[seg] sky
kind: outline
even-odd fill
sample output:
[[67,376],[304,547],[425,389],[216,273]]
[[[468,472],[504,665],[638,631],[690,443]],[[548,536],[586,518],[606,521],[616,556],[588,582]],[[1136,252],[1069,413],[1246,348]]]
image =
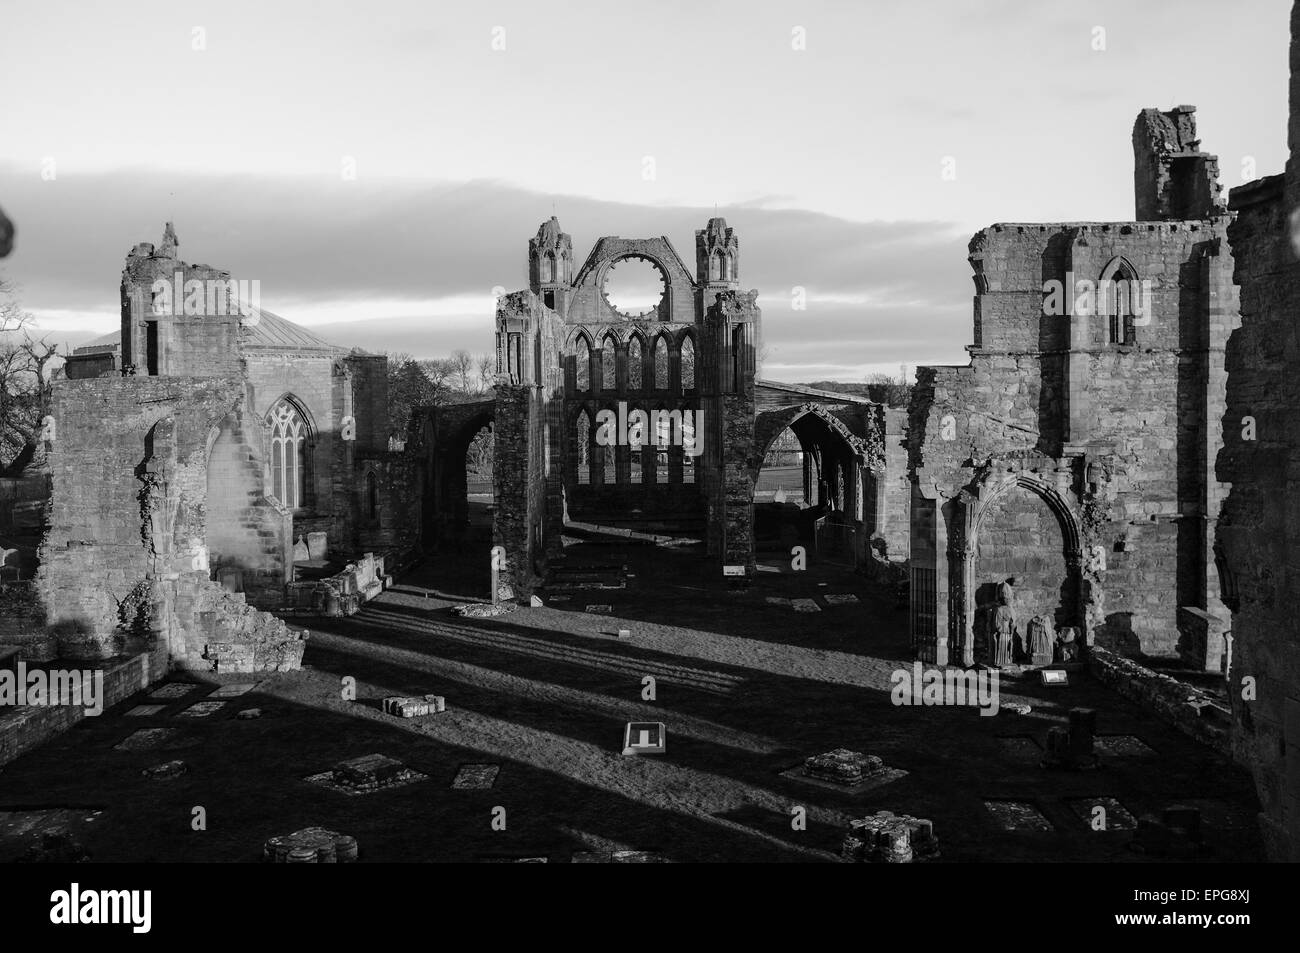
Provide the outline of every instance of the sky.
[[915,364],[965,363],[973,305],[967,244],[974,231],[997,222],[1109,221],[1133,218],[1131,128],[1140,108],[1195,104],[1203,149],[1218,154],[1225,187],[1281,170],[1285,161],[1289,6],[1286,0],[1144,2],[1077,0],[937,0],[779,3],[760,0],[657,0],[656,4],[479,2],[83,2],[0,0],[0,205],[17,226],[16,249],[0,266],[43,331],[72,345],[117,328],[122,260],[136,242],[160,242],[165,221],[174,220],[182,257],[260,281],[262,305],[341,344],[429,357],[492,350],[494,291],[527,286],[527,241],[553,213],[572,236],[579,263],[600,235],[665,236],[692,265],[695,231],[720,214],[740,237],[740,286],[758,290],[769,379],[849,381]]

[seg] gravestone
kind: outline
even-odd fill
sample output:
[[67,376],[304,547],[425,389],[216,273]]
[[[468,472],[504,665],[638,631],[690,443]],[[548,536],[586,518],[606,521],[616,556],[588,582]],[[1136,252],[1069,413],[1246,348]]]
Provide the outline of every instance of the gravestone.
[[328,534],[325,532],[309,532],[307,536],[308,559],[313,560],[326,560],[328,557]]
[[666,729],[664,723],[638,722],[628,722],[625,731],[623,755],[666,754]]
[[206,718],[225,707],[225,701],[216,701],[206,700],[197,703],[178,713],[176,717],[199,718]]
[[143,769],[142,773],[147,779],[164,781],[178,778],[188,773],[188,766],[182,760],[172,760],[159,765]]
[[359,787],[382,784],[397,778],[404,766],[401,762],[382,754],[372,754],[340,762],[332,771],[332,778],[337,784]]
[[484,790],[492,788],[501,768],[499,764],[476,763],[461,765],[451,785],[453,789]]
[[371,754],[339,762],[329,771],[310,776],[306,780],[350,796],[368,794],[425,780],[427,776],[410,768],[393,758],[380,754]]
[[843,747],[821,754],[808,757],[805,761],[802,772],[805,776],[844,785],[855,785],[888,770],[880,757],[850,750]]
[[1096,719],[1096,710],[1076,707],[1068,711],[1068,727],[1056,726],[1049,728],[1047,735],[1047,751],[1042,767],[1075,770],[1096,767],[1098,760],[1094,750]]
[[441,696],[431,695],[420,696],[394,696],[386,697],[382,703],[382,709],[385,713],[404,718],[412,718],[445,711],[445,699]]
[[899,816],[889,811],[882,811],[873,815],[852,821],[841,845],[841,857],[855,863],[907,863],[936,859],[939,855],[938,844],[931,821],[906,815]]
[[354,863],[358,856],[358,846],[355,838],[317,827],[313,827],[268,839],[264,845],[264,860],[273,863]]
[[984,804],[1000,828],[1007,831],[1016,831],[1045,833],[1055,831],[1054,826],[1033,802],[1002,799],[985,799]]

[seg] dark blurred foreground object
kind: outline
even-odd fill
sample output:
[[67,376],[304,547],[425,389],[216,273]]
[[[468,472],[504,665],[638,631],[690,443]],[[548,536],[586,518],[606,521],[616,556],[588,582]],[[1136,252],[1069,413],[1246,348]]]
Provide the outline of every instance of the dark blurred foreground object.
[[14,228],[13,224],[0,209],[0,258],[6,257],[11,252],[13,245]]

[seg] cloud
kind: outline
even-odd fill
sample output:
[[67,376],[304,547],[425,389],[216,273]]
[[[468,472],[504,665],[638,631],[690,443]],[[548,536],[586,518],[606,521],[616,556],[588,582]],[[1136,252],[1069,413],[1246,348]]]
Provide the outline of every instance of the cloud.
[[[579,262],[601,235],[667,236],[689,267],[694,263],[694,232],[720,213],[739,234],[741,286],[759,289],[766,342],[776,351],[823,364],[928,359],[940,351],[946,361],[964,362],[961,346],[970,338],[970,286],[965,234],[945,222],[860,222],[804,210],[748,206],[732,210],[647,206],[537,193],[491,180],[432,184],[403,180],[359,181],[118,171],[44,181],[27,171],[0,166],[0,193],[18,227],[18,243],[3,272],[19,285],[23,305],[73,338],[82,315],[95,334],[116,326],[122,260],[136,242],[159,242],[165,218],[174,220],[183,259],[228,269],[239,278],[259,279],[264,306],[342,343],[435,356],[456,348],[491,349],[494,286],[516,289],[527,284],[527,241],[553,209],[573,238]],[[794,311],[795,289],[803,289],[808,309]]]

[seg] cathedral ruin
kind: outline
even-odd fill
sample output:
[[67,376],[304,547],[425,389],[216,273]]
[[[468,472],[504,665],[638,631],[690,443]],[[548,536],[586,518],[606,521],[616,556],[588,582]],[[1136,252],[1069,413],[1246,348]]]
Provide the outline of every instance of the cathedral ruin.
[[[415,409],[407,435],[390,434],[387,358],[337,344],[264,308],[227,270],[183,261],[171,222],[159,242],[134,245],[122,270],[119,331],[72,351],[33,459],[7,490],[3,533],[16,541],[26,601],[0,623],[0,641],[26,660],[86,659],[117,667],[109,704],[177,670],[223,674],[298,670],[316,619],[351,616],[421,558],[435,576],[481,554],[463,545],[469,512],[465,454],[482,427],[494,433],[491,527],[493,599],[535,609],[566,556],[566,529],[581,525],[618,539],[698,539],[701,568],[720,598],[762,588],[760,548],[803,549],[871,580],[905,579],[908,664],[1005,673],[1085,672],[1254,773],[1269,855],[1294,860],[1300,846],[1300,663],[1290,611],[1300,519],[1296,507],[1296,306],[1300,167],[1221,194],[1217,157],[1201,148],[1193,106],[1141,110],[1133,128],[1134,218],[1115,222],[995,223],[972,236],[973,326],[968,365],[920,367],[907,406],[762,377],[760,291],[744,287],[739,230],[716,216],[695,232],[693,264],[664,237],[597,236],[583,260],[554,216],[526,244],[527,287],[498,295],[494,322],[496,382],[490,397]],[[758,501],[755,492],[773,445],[788,430],[799,448],[803,505]],[[628,262],[652,268],[660,291],[647,308],[621,309],[608,293],[611,275]],[[1096,711],[1074,709],[1070,728],[1091,747]],[[440,713],[443,695],[410,696],[412,710]],[[1300,142],[1300,115],[1293,105],[1292,142]],[[1300,67],[1293,71],[1293,102],[1300,102]]]

